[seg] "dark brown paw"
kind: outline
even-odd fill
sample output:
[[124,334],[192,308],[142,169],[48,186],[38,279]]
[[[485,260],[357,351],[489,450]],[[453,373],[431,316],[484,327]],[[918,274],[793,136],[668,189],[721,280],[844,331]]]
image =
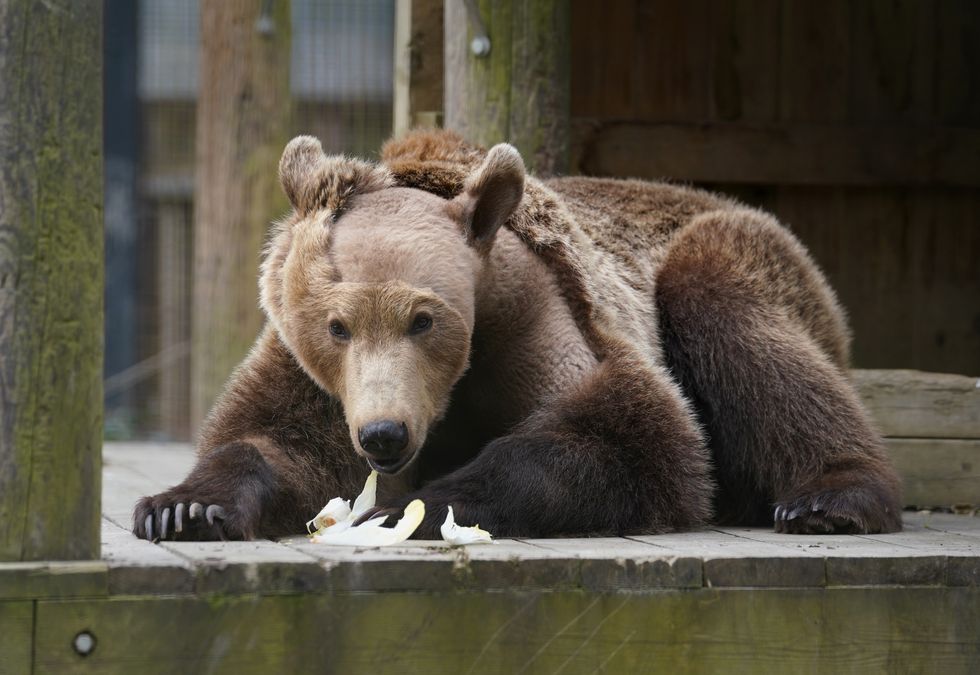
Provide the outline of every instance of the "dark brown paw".
[[145,497],[138,502],[134,512],[133,531],[136,536],[150,541],[173,540],[240,540],[253,538],[258,522],[258,514],[248,514],[232,505],[215,503],[203,496],[190,493],[179,487],[152,497]]
[[135,507],[133,519],[133,534],[149,541],[172,540],[247,540],[263,534],[260,526],[264,512],[271,503],[275,484],[274,475],[253,445],[242,443],[233,443],[218,449],[201,458],[186,480],[179,485],[157,495],[142,498]]
[[873,487],[860,486],[835,489],[827,489],[778,502],[775,506],[774,517],[775,531],[779,533],[796,534],[869,534],[901,531],[901,513],[894,501],[881,490]]

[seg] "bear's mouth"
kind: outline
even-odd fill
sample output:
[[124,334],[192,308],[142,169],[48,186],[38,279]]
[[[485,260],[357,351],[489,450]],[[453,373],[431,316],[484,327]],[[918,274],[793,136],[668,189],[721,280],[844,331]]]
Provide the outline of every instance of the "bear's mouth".
[[380,473],[392,475],[397,473],[411,462],[414,458],[416,453],[411,453],[395,458],[382,460],[371,458],[367,459],[369,466]]

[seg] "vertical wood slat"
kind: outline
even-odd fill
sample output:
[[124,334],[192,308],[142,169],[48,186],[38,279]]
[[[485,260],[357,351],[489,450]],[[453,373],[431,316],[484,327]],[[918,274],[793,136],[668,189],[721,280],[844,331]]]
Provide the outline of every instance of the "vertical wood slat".
[[445,6],[445,126],[485,146],[509,140],[516,146],[531,169],[542,175],[565,172],[568,163],[569,103],[570,9],[568,0],[532,0],[522,3],[501,3],[484,0],[477,5],[491,42],[490,53],[480,56],[471,53],[470,44],[475,34],[475,18],[470,16],[464,2],[448,2]]
[[853,37],[850,62],[850,105],[849,118],[852,122],[901,121],[913,123],[927,121],[931,117],[935,86],[936,24],[937,3],[926,0],[874,0],[851,4]]
[[162,200],[156,206],[157,218],[158,298],[157,302],[158,322],[158,352],[165,357],[159,371],[158,388],[159,414],[159,427],[170,439],[185,441],[191,439],[189,398],[190,394],[189,342],[190,336],[192,233],[189,203],[181,200]]
[[258,303],[257,274],[260,252],[270,222],[287,210],[274,170],[287,139],[289,116],[290,2],[273,2],[272,33],[259,32],[257,22],[266,3],[259,0],[239,2],[203,0],[201,8],[201,83],[197,119],[193,305],[192,312],[192,426],[197,428],[232,371],[245,356],[263,322]]
[[710,44],[706,18],[711,14],[713,4],[705,0],[688,0],[681,2],[670,0],[657,0],[637,3],[636,23],[632,26],[635,43],[635,59],[630,69],[633,75],[634,109],[642,119],[669,121],[684,119],[702,121],[711,119]]
[[65,3],[40,3],[29,0],[0,0],[0,417],[0,560],[83,559],[99,557],[101,469],[103,328],[102,113],[102,3],[94,0]]
[[936,4],[937,20],[938,25],[936,63],[934,74],[937,84],[934,116],[947,123],[976,126],[980,117],[980,30],[980,15],[975,0],[948,0]]
[[636,2],[597,3],[590,0],[572,0],[570,26],[572,47],[570,96],[572,116],[596,118],[614,117],[619,118],[635,117],[632,68],[636,60],[634,56],[636,38]]
[[755,124],[768,124],[776,119],[778,104],[778,81],[780,74],[780,4],[769,0],[732,0],[728,2],[713,4],[710,19],[709,43],[712,55],[711,72],[711,118],[722,121],[740,121]]
[[782,68],[779,84],[780,120],[797,122],[846,122],[849,110],[848,83],[851,41],[850,30],[850,13],[853,5],[847,0],[827,0],[817,3],[786,1],[781,3],[782,14],[780,59]]

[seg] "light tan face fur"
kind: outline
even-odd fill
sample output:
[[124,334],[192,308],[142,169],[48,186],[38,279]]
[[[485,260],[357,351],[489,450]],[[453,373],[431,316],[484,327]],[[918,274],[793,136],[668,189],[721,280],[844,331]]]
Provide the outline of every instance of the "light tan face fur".
[[[296,156],[298,139],[288,146],[280,169],[285,190],[294,202],[295,215],[278,229],[262,264],[262,306],[303,368],[321,387],[341,400],[355,450],[366,457],[358,432],[372,423],[387,421],[405,425],[409,437],[396,471],[410,464],[422,447],[430,427],[445,412],[452,388],[466,369],[474,320],[475,284],[485,259],[469,228],[479,195],[468,194],[449,202],[428,193],[405,188],[385,187],[358,192],[356,186],[385,184],[384,170],[352,160],[325,158],[305,147],[312,169]],[[330,170],[351,178],[354,185],[345,201],[329,207],[331,191],[349,189],[329,182],[337,177]],[[317,196],[316,204],[304,203],[302,194]],[[307,185],[313,180],[321,189]]]

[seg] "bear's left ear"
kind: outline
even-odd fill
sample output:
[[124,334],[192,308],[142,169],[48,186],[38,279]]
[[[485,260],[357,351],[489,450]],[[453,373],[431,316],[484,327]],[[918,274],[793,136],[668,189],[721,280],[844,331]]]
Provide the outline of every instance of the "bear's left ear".
[[523,197],[525,176],[525,168],[519,152],[511,145],[504,143],[492,147],[481,165],[467,180],[463,192],[450,202],[450,212],[462,225],[470,244],[480,249],[488,248],[500,226],[513,214]]

